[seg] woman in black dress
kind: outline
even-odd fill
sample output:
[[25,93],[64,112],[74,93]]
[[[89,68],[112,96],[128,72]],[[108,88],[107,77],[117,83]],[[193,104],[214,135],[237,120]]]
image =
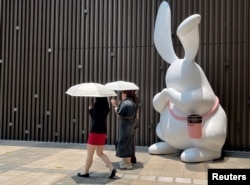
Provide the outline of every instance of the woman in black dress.
[[97,97],[93,107],[89,105],[89,112],[91,116],[92,120],[92,122],[90,132],[88,137],[87,150],[87,156],[85,166],[85,170],[83,174],[79,173],[78,172],[78,176],[83,177],[89,177],[89,170],[91,166],[92,165],[94,152],[96,151],[97,156],[101,158],[110,170],[110,174],[109,178],[113,178],[114,177],[116,173],[116,169],[114,169],[107,155],[103,153],[105,143],[106,139],[107,129],[107,116],[110,110],[109,105],[109,104],[106,97]]
[[117,143],[116,156],[122,158],[122,163],[120,163],[120,168],[125,169],[132,169],[131,157],[134,155],[133,146],[134,148],[134,142],[135,126],[135,122],[137,110],[136,97],[134,91],[122,91],[122,100],[116,107],[116,101],[114,100],[110,101],[115,108],[115,110],[119,117],[119,138]]

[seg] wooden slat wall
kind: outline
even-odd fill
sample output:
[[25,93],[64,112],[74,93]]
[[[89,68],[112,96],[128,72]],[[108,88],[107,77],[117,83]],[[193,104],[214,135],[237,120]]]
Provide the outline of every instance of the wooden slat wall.
[[[152,99],[155,94],[165,87],[165,75],[168,65],[160,57],[154,47],[153,39],[154,23],[158,8],[162,0],[21,0],[0,0],[0,109],[0,139],[46,141],[71,142],[86,142],[89,126],[91,121],[87,110],[88,104],[92,102],[93,98],[76,98],[66,95],[65,91],[74,84],[85,82],[94,82],[105,83],[117,80],[125,80],[134,82],[140,86],[139,96],[140,102],[140,128],[137,134],[137,145],[147,146],[158,140],[155,133],[155,128],[160,116],[152,107]],[[225,149],[245,151],[250,151],[250,136],[249,105],[250,101],[249,72],[249,41],[250,25],[248,20],[249,16],[250,3],[246,0],[169,0],[172,13],[172,25],[173,39],[176,52],[179,57],[183,57],[183,50],[175,33],[177,28],[181,21],[191,14],[198,13],[203,17],[200,26],[200,47],[196,60],[203,68],[215,92],[218,96],[228,116],[228,136]],[[118,129],[116,116],[112,110],[108,119],[108,144],[116,143]]]

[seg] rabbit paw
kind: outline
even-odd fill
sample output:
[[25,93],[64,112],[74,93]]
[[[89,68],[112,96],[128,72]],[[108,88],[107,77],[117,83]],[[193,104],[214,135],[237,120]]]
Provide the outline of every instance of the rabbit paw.
[[164,142],[159,142],[157,143],[156,143],[150,146],[148,151],[149,151],[150,154],[165,154],[178,153],[181,151],[169,145],[168,143]]
[[189,148],[182,152],[181,156],[181,160],[185,162],[201,162],[208,161],[220,158],[221,156],[221,151],[212,151],[203,149],[195,148]]

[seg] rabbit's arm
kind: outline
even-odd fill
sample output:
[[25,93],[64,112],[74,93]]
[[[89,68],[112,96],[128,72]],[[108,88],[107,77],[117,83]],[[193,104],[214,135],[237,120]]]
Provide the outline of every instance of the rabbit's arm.
[[197,113],[203,114],[203,113],[208,111],[213,105],[216,99],[216,97],[213,92],[210,91],[204,87],[201,87],[196,89],[184,92],[181,92],[181,93],[176,90],[172,88],[168,88],[167,92],[168,96],[170,102],[176,105],[181,111],[186,112],[190,112],[194,111]]
[[160,113],[163,111],[166,106],[169,99],[168,97],[167,88],[164,89],[160,92],[155,95],[153,99],[153,105],[155,110]]

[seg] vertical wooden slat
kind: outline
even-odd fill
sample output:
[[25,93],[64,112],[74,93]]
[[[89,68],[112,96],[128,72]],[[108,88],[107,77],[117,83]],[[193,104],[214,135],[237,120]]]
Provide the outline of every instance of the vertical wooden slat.
[[2,131],[3,133],[3,84],[4,74],[3,59],[2,61],[3,55],[3,48],[2,50],[3,46],[3,40],[4,40],[2,36],[3,36],[3,7],[2,9],[3,5],[1,0],[0,2],[0,137],[1,139],[3,135]]
[[[88,26],[90,23],[90,18],[91,8],[90,10],[91,5],[89,0],[85,0],[83,6],[84,15],[83,16],[84,20],[83,25],[84,26],[83,29],[85,31],[81,32],[83,33],[83,50],[82,64],[84,68],[83,73],[84,71],[83,77],[83,81],[81,82],[87,82],[89,79],[88,74],[89,76],[89,66],[90,62],[87,61],[91,61],[89,59],[89,46],[90,30],[90,26]],[[85,141],[87,140],[88,126],[88,120],[86,114],[86,109],[88,105],[88,102],[86,101],[85,100],[83,106],[81,110],[82,110],[83,117],[81,125],[82,127],[82,137],[83,141]]]
[[[8,78],[6,80],[8,85],[7,88],[7,92],[8,94],[12,92],[11,90],[12,84],[11,85],[12,79],[12,72],[11,74],[12,62],[12,55],[10,55],[12,49],[11,47],[12,43],[10,41],[8,45],[7,43],[7,52],[6,57],[7,55],[7,60],[11,61],[11,62],[7,63],[6,68],[7,66],[7,70],[6,70]],[[7,131],[6,131],[10,139],[11,139],[11,129],[13,122],[12,124],[11,115],[12,111],[11,104],[11,96],[7,96],[7,106],[9,111],[7,111],[7,117],[6,115],[7,121]],[[11,26],[12,20],[11,21],[12,16],[10,11],[9,14],[7,18],[7,27],[10,31],[11,30]],[[9,40],[12,40],[12,34],[10,33],[6,36],[9,36]],[[7,6],[9,8],[11,8],[12,3],[8,3]]]
[[3,131],[2,129],[3,138],[8,138],[7,127],[8,126],[7,113],[9,110],[7,104],[7,95],[8,93],[6,84],[8,83],[7,72],[8,63],[5,61],[8,61],[8,52],[7,54],[8,48],[8,44],[7,40],[8,36],[8,32],[5,30],[8,30],[8,24],[9,24],[7,19],[8,15],[8,11],[6,11],[8,7],[8,2],[4,2],[2,7],[3,9],[3,25],[2,23],[3,29],[3,40],[2,40],[4,44],[2,46],[3,52],[2,56],[3,64],[2,62],[3,67],[3,71],[2,69],[4,75],[2,80],[3,88],[2,87],[3,91],[2,95],[3,95],[2,101],[3,103],[2,102],[3,109],[2,107],[3,115],[3,120],[2,125]]
[[3,58],[4,60],[6,54],[5,50],[5,46],[6,34],[5,30],[6,28],[6,23],[5,19],[6,15],[6,2],[1,1],[0,4],[0,26],[0,41],[1,39],[0,48],[0,70],[1,71],[0,78],[0,112],[0,130],[1,128],[0,134],[1,138],[5,138],[6,137],[5,130],[6,120],[5,118],[6,114],[6,110],[5,97],[6,91],[4,90],[5,84],[4,86],[6,78],[4,78],[5,76],[5,66]]
[[[59,16],[61,17],[59,20],[59,28],[58,32],[59,36],[59,43],[58,47],[59,55],[59,61],[61,62],[60,67],[61,71],[59,72],[60,74],[59,78],[61,79],[61,91],[62,91],[68,87],[66,83],[65,82],[66,73],[65,70],[65,60],[66,49],[64,46],[65,40],[66,40],[64,36],[65,34],[65,28],[64,24],[65,16],[64,2],[60,1],[59,2],[59,12],[60,12]],[[61,132],[60,130],[61,141],[64,142],[66,141],[66,136],[65,132],[66,128],[66,119],[65,121],[66,115],[66,108],[65,104],[67,99],[67,96],[64,94],[62,97],[60,107],[61,107],[61,111],[60,116],[62,121],[61,124]]]
[[[250,43],[249,45],[250,39],[249,34],[246,33],[248,32],[243,31],[246,29],[242,29],[242,33],[241,33],[243,37],[243,42],[244,50],[243,48],[244,54],[242,58],[243,68],[243,69],[245,73],[244,83],[245,91],[243,91],[243,95],[245,98],[245,102],[246,102],[244,111],[245,121],[244,129],[243,127],[244,132],[243,136],[245,141],[244,148],[247,152],[248,151],[250,150],[250,138],[249,134],[250,130],[250,124],[248,124],[250,121],[249,113],[250,112],[246,110],[249,110],[249,91],[249,81],[249,77],[250,77],[248,69],[250,68],[249,62],[245,62],[245,61],[249,61],[250,55],[250,51],[249,53],[250,47]],[[250,17],[250,12],[248,11],[250,6],[250,5],[249,1],[245,0],[243,6],[244,13],[243,14],[243,21],[244,19],[243,27],[249,30],[250,28],[250,24],[248,20],[248,17]]]
[[57,104],[58,90],[58,85],[57,87],[58,81],[57,75],[58,73],[58,68],[57,64],[58,58],[58,53],[56,49],[56,46],[55,39],[57,35],[55,31],[57,26],[56,23],[56,14],[55,16],[56,10],[56,4],[55,6],[56,1],[51,1],[50,4],[50,10],[49,8],[50,16],[50,26],[48,34],[49,34],[49,49],[51,49],[50,56],[50,62],[49,60],[50,66],[50,81],[49,79],[50,87],[49,86],[50,91],[49,93],[51,105],[51,110],[53,110],[51,115],[52,127],[51,125],[52,135],[53,141],[58,141],[59,136],[60,138],[60,133],[58,133],[57,124],[58,126],[57,116],[58,106],[57,108],[58,102]]
[[[14,54],[10,55],[10,59],[12,64],[9,69],[10,81],[11,91],[10,107],[11,111],[10,112],[10,121],[11,125],[9,125],[9,131],[10,139],[14,139],[14,131],[16,126],[15,117],[16,110],[15,105],[15,101],[16,87],[15,89],[16,83],[16,63],[15,56],[16,58],[15,44],[14,44],[16,41],[15,26],[15,11],[12,11],[10,17],[11,24],[10,27],[11,31],[10,46],[10,50]],[[15,10],[15,2],[12,2],[11,7],[11,9]]]
[[37,118],[36,114],[37,104],[36,83],[37,74],[36,73],[36,68],[37,62],[33,62],[36,61],[37,61],[37,56],[36,41],[36,35],[37,31],[35,30],[36,22],[36,18],[35,5],[33,1],[31,1],[30,4],[28,12],[29,10],[30,12],[30,26],[29,31],[30,29],[30,36],[29,34],[30,40],[30,44],[31,56],[30,60],[31,60],[31,77],[31,90],[32,90],[30,99],[31,101],[31,105],[32,109],[31,114],[31,123],[30,134],[31,140],[36,140],[35,135],[36,137],[36,133],[35,132],[37,128]]
[[[40,62],[34,62],[33,67],[34,77],[32,81],[34,90],[33,95],[34,112],[33,125],[34,123],[33,140],[34,140],[38,141],[42,139],[40,137],[41,129],[40,119],[39,106],[39,98],[40,93],[39,88],[39,81],[40,71],[38,67],[39,63]],[[40,10],[38,6],[38,3],[33,3],[32,7],[31,8],[33,9],[33,13],[34,19],[33,17],[34,23],[34,28],[33,26],[34,35],[33,39],[34,45],[34,54],[33,61],[39,61],[40,58],[39,53],[40,55],[38,44],[38,28],[39,22],[38,20],[39,16],[39,12]]]

